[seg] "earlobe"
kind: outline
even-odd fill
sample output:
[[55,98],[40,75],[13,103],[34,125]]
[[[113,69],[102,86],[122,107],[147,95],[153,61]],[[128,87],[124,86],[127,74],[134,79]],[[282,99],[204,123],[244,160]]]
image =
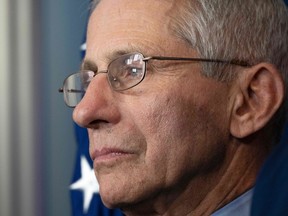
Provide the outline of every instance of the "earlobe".
[[267,63],[260,63],[241,72],[242,73],[237,80],[237,87],[233,93],[234,97],[231,116],[230,133],[235,137],[240,138],[244,138],[258,131],[266,125],[272,118],[282,104],[284,96],[284,85],[282,77],[274,65]]

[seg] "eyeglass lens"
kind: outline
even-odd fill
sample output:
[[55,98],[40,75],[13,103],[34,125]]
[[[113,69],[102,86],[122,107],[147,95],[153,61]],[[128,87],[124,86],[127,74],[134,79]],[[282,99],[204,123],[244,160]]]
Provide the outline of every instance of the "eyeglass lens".
[[83,71],[83,72],[70,75],[64,82],[63,93],[64,91],[64,99],[67,105],[71,107],[75,107],[81,100],[83,97],[90,82],[96,74],[92,71]]
[[113,89],[119,91],[125,90],[133,87],[138,84],[143,80],[145,73],[145,63],[143,60],[143,55],[139,53],[134,53],[130,54],[127,54],[120,57],[111,62],[108,67],[108,75],[109,81]]
[[[121,91],[126,90],[135,86],[141,82],[144,78],[145,74],[145,67],[146,67],[143,55],[139,53],[133,53],[124,55],[114,60],[108,65],[108,69],[107,73],[109,82],[112,88],[117,91]],[[82,99],[91,81],[95,76],[95,72],[91,71],[80,71],[82,72],[73,74],[66,78],[64,82],[63,90],[64,94],[64,99],[66,103],[69,107],[75,107]]]

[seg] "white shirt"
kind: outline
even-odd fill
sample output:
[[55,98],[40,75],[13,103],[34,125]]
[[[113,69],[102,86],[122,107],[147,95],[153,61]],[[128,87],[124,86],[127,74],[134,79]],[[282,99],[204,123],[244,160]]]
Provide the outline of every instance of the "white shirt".
[[253,189],[250,189],[250,190],[246,192],[234,200],[215,212],[210,216],[249,216],[250,214],[251,205],[252,203]]

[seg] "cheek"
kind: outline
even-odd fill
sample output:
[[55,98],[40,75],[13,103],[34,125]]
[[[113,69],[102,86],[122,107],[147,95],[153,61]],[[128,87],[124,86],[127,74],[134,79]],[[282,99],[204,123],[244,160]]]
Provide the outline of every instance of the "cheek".
[[215,103],[210,100],[190,99],[194,97],[180,97],[177,95],[170,94],[165,97],[161,96],[150,98],[148,103],[146,100],[141,104],[142,112],[134,112],[139,114],[134,120],[135,124],[139,127],[145,138],[147,143],[145,159],[146,163],[162,171],[167,179],[174,180],[181,176],[181,173],[185,173],[190,168],[189,172],[198,172],[198,169],[209,170],[212,162],[216,160],[220,162],[221,158],[225,151],[224,140],[227,135],[223,125],[220,120],[221,111],[220,107],[215,108]]

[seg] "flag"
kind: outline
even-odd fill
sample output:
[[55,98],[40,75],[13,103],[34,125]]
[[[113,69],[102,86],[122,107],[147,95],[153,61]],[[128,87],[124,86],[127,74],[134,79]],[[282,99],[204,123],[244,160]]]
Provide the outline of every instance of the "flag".
[[[123,215],[119,209],[114,210],[108,209],[104,206],[101,200],[99,193],[99,186],[95,176],[93,168],[92,161],[89,155],[89,142],[87,130],[86,128],[82,128],[75,124],[75,132],[77,144],[77,152],[74,173],[70,187],[72,211],[72,216],[121,216]],[[81,57],[83,58],[85,54],[86,48],[86,42],[80,47],[81,53]]]
[[103,204],[100,197],[99,193],[99,186],[96,179],[93,168],[91,160],[89,154],[89,141],[87,131],[88,129],[82,128],[75,124],[75,131],[77,143],[77,153],[74,174],[70,188],[71,199],[72,209],[72,215],[75,216],[122,216],[121,210],[111,210],[106,208]]

